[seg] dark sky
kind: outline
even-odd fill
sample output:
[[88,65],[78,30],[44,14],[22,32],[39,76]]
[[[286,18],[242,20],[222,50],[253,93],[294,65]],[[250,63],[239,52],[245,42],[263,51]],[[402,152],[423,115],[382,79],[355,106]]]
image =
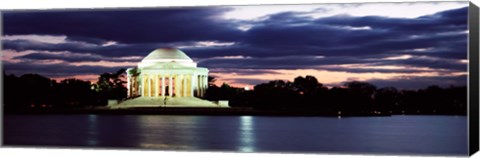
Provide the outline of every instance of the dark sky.
[[[58,79],[73,77],[94,81],[98,74],[135,66],[141,59],[154,49],[162,47],[176,47],[181,49],[202,67],[210,68],[210,75],[217,77],[219,83],[225,82],[237,86],[250,86],[275,79],[291,80],[297,76],[314,75],[322,83],[329,85],[339,85],[346,81],[357,80],[371,82],[379,87],[392,86],[399,88],[422,88],[434,84],[443,86],[456,85],[466,85],[467,55],[467,15],[468,11],[466,3],[428,3],[400,4],[381,4],[394,9],[390,12],[385,9],[372,10],[374,4],[338,5],[280,6],[205,7],[201,8],[163,8],[108,10],[3,11],[3,67],[8,74],[36,73]],[[431,13],[421,12],[415,5],[430,6]]]

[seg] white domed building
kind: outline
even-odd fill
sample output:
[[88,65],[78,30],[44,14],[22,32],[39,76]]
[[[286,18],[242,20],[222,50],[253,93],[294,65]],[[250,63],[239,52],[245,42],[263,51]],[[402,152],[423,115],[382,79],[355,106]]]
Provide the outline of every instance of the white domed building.
[[146,97],[157,97],[162,96],[179,97],[204,96],[205,91],[208,86],[208,68],[197,67],[197,64],[181,50],[173,48],[161,48],[153,51],[140,62],[136,68],[131,68],[127,69],[127,78],[128,96],[131,97],[139,96]]
[[127,76],[128,100],[111,107],[115,107],[162,106],[208,106],[223,107],[210,101],[203,100],[196,97],[203,97],[208,87],[208,74],[209,70],[207,68],[197,67],[197,64],[181,50],[173,48],[161,48],[153,51],[140,62],[137,67],[127,69]]

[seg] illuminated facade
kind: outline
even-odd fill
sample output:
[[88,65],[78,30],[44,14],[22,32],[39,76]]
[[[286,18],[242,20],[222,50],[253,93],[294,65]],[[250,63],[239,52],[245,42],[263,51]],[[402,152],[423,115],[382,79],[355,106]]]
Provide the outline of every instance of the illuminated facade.
[[135,97],[139,96],[144,97],[195,97],[203,97],[208,86],[208,68],[197,67],[197,64],[181,50],[173,48],[161,48],[153,51],[140,62],[137,67],[127,69],[127,77],[128,97]]

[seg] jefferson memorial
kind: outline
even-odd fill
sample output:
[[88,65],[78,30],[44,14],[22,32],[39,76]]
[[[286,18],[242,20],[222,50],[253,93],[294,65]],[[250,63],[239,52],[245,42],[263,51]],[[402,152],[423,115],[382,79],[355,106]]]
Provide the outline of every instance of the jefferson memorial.
[[153,51],[149,54],[139,63],[137,67],[127,69],[127,77],[128,99],[122,102],[114,104],[109,104],[109,107],[114,108],[145,107],[229,107],[224,103],[218,103],[212,102],[198,98],[204,96],[208,85],[208,68],[197,67],[197,64],[181,50],[173,48],[160,48]]
[[172,48],[161,48],[153,51],[140,62],[136,68],[131,68],[127,69],[127,78],[128,96],[133,97],[137,95],[147,97],[170,96],[180,97],[191,96],[197,96],[201,97],[203,96],[208,85],[207,86],[208,68],[197,67],[197,64],[193,60],[180,50]]

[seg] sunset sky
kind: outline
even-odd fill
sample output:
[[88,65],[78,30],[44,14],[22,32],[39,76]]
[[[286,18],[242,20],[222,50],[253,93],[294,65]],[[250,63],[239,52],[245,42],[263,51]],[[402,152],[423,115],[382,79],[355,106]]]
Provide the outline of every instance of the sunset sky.
[[139,61],[154,49],[164,47],[175,47],[181,49],[202,67],[209,68],[211,76],[217,77],[217,85],[225,82],[238,87],[251,86],[276,79],[291,80],[297,76],[314,75],[323,85],[334,86],[353,80],[370,82],[378,87],[393,86],[399,88],[422,88],[434,84],[442,86],[457,85],[466,85],[467,72],[468,2],[420,2],[418,3],[381,3],[345,4],[237,6],[210,7],[160,8],[134,9],[30,11],[3,11],[2,61],[3,67],[7,74],[21,75],[27,73],[35,73],[57,79],[74,78],[96,81],[98,74],[136,66]]

